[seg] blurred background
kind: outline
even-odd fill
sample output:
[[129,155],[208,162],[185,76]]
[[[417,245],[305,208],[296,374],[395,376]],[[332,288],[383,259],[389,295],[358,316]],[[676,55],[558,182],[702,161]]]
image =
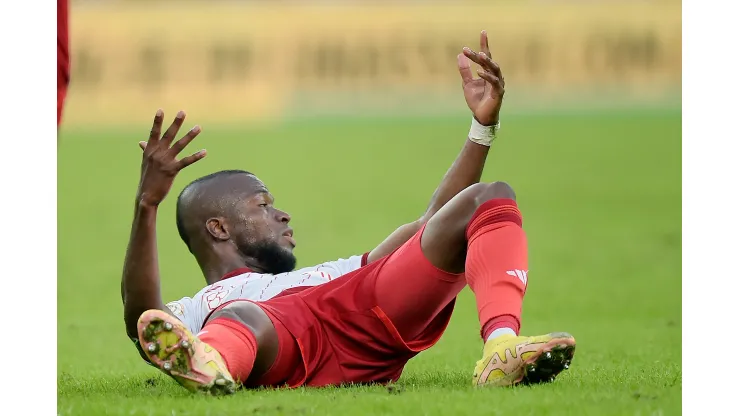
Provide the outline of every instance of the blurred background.
[[[421,216],[434,190],[465,141],[471,118],[463,98],[455,57],[465,45],[477,51],[480,30],[488,30],[493,58],[501,64],[507,83],[500,136],[493,147],[483,180],[506,180],[516,189],[530,243],[530,286],[525,303],[523,332],[538,333],[562,328],[577,334],[593,347],[604,346],[621,360],[628,341],[614,338],[615,328],[656,344],[670,342],[679,350],[658,353],[680,366],[681,274],[681,1],[540,0],[496,1],[196,1],[76,0],[70,7],[71,84],[59,137],[58,176],[58,276],[59,370],[68,377],[91,371],[122,374],[147,372],[124,335],[119,286],[140,166],[139,140],[146,140],[157,107],[170,119],[181,109],[188,112],[186,126],[201,124],[203,132],[187,151],[208,148],[208,157],[182,172],[160,210],[158,231],[164,299],[191,296],[204,285],[198,267],[177,235],[174,218],[174,198],[189,181],[222,168],[254,171],[270,188],[279,206],[293,215],[299,267],[368,251],[401,224]],[[456,346],[459,358],[447,364],[467,373],[479,353],[476,310],[466,288],[443,345]],[[116,358],[103,366],[76,347],[79,338],[94,333],[89,346]],[[430,350],[425,357],[443,357],[445,348]]]
[[237,123],[325,115],[388,115],[465,113],[459,104],[459,86],[454,57],[464,45],[477,49],[480,29],[489,30],[492,50],[505,71],[508,87],[507,110],[603,105],[675,105],[680,99],[681,61],[681,1],[589,1],[567,0],[480,1],[298,1],[72,0],[71,39],[74,77],[65,119],[67,126],[118,123],[147,118],[159,104],[167,109],[185,108],[201,122]]

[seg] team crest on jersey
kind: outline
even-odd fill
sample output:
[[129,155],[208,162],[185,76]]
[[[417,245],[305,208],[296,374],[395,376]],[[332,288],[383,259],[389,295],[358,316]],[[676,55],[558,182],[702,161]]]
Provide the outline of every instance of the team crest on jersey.
[[215,285],[217,286],[213,286],[205,292],[203,298],[207,305],[210,311],[220,306],[223,300],[228,294],[233,287],[227,288],[220,285]]
[[178,316],[183,316],[184,314],[184,310],[183,305],[179,302],[174,301],[167,304],[166,305],[170,310],[172,313]]

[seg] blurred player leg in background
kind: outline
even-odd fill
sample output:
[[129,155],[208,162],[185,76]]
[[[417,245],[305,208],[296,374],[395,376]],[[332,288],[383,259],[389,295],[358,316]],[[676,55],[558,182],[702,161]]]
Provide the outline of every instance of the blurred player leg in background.
[[60,126],[64,102],[67,92],[70,76],[69,42],[68,21],[68,14],[69,0],[57,0],[58,4],[57,17],[58,21],[57,25],[58,32],[57,55],[57,125]]

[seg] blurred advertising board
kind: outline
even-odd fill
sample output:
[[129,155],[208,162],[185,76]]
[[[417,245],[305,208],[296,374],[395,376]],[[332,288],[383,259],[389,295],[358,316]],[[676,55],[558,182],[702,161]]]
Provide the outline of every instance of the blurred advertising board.
[[681,3],[673,1],[641,2],[578,2],[548,1],[434,2],[427,4],[364,4],[217,3],[197,2],[75,4],[71,17],[72,85],[64,122],[70,124],[106,124],[148,119],[159,106],[172,114],[178,109],[185,109],[200,122],[233,122],[279,118],[284,115],[386,111],[390,108],[429,110],[464,105],[456,98],[460,87],[455,57],[464,45],[477,50],[479,30],[488,30],[493,54],[504,70],[507,83],[507,98],[543,100],[565,97],[615,96],[633,100],[650,100],[681,89]]

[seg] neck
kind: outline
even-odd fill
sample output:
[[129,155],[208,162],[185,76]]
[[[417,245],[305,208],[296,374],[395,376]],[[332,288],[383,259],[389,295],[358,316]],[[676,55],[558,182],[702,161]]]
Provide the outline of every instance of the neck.
[[247,267],[241,259],[233,259],[236,261],[220,262],[208,262],[205,264],[201,264],[201,269],[205,278],[207,283],[210,285],[222,280],[223,276],[237,269]]
[[259,273],[266,273],[266,271],[252,258],[242,256],[239,252],[226,252],[210,251],[205,255],[196,257],[207,283],[210,285],[222,280],[223,276],[235,270],[242,268],[248,268],[253,271]]

